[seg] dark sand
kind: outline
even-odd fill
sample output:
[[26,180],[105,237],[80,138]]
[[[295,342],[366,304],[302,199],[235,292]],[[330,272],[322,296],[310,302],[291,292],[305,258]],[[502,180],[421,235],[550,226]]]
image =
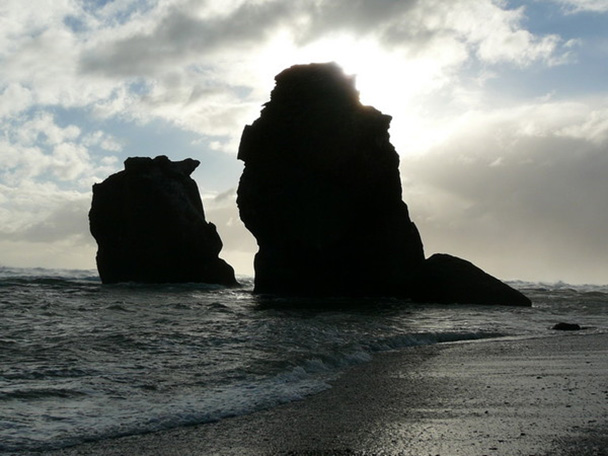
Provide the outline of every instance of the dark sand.
[[56,455],[414,455],[558,455],[608,455],[608,335],[586,335],[582,333],[561,333],[553,337],[532,339],[479,341],[412,348],[376,356],[372,362],[351,369],[333,384],[333,388],[304,400],[246,416],[227,419],[214,423],[157,433],[96,442],[52,453]]

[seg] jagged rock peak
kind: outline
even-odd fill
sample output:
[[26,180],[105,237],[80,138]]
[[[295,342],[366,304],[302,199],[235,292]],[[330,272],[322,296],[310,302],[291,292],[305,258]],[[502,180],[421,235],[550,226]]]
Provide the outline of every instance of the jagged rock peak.
[[149,157],[130,157],[125,160],[124,165],[126,172],[144,172],[155,167],[169,173],[178,173],[187,177],[191,175],[194,170],[200,165],[200,161],[189,158],[175,162],[170,160],[167,156],[162,155],[156,157],[153,159]]
[[281,72],[275,77],[276,85],[271,93],[269,105],[286,109],[291,109],[293,104],[299,104],[304,99],[308,103],[315,101],[337,105],[351,106],[359,103],[359,92],[355,89],[355,76],[346,76],[341,68],[334,62],[324,64],[314,63],[303,65],[295,65]]

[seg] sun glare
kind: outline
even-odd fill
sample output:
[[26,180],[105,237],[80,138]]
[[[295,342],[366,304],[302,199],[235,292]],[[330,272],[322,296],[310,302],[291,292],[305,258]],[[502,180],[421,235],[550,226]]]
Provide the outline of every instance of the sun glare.
[[347,74],[355,75],[357,89],[359,90],[362,103],[374,106],[383,111],[394,111],[399,108],[404,109],[406,103],[416,92],[417,81],[403,81],[401,77],[410,63],[386,51],[372,41],[354,40],[348,37],[332,38],[311,44],[300,51],[311,60],[318,59],[325,61],[334,61],[342,67]]
[[393,117],[391,132],[391,137],[398,150],[414,152],[423,150],[436,141],[436,133],[421,116],[421,111],[417,97],[428,92],[433,83],[436,70],[430,61],[412,59],[383,48],[378,42],[371,39],[356,39],[350,36],[337,36],[316,41],[304,46],[297,46],[287,33],[275,37],[265,51],[257,56],[256,63],[260,86],[268,93],[272,88],[274,76],[284,69],[295,64],[315,62],[337,62],[347,74],[354,75],[362,104],[370,105]]

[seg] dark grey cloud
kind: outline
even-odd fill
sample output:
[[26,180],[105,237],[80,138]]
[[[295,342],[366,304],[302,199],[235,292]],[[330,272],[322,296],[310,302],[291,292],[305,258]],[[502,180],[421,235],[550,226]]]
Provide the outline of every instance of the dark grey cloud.
[[36,243],[49,243],[67,240],[71,238],[80,238],[82,243],[87,244],[91,244],[93,240],[88,234],[89,230],[88,223],[88,211],[90,203],[89,200],[81,200],[75,202],[71,201],[60,205],[47,216],[43,218],[39,221],[19,231],[1,234],[0,237],[7,240],[18,241],[24,241]]
[[[608,243],[607,239],[608,215],[608,143],[594,143],[586,140],[553,135],[530,137],[513,135],[508,141],[511,145],[504,149],[505,132],[497,129],[454,141],[417,160],[409,160],[404,163],[403,173],[413,187],[420,185],[430,196],[433,206],[424,206],[425,200],[408,199],[406,186],[405,198],[430,250],[449,246],[475,258],[510,278],[528,277],[601,282],[608,280]],[[563,276],[553,277],[557,270]]]
[[[385,0],[377,2],[372,2],[364,0],[337,0],[311,4],[306,13],[309,20],[307,26],[298,30],[297,34],[301,42],[308,42],[328,33],[337,33],[346,31],[355,32],[360,36],[371,34],[381,37],[385,35],[387,31],[401,26],[410,11],[419,4],[419,0]],[[417,24],[421,25],[424,21],[418,21]]]
[[274,32],[280,24],[291,19],[296,13],[296,9],[286,2],[275,1],[258,4],[245,3],[229,15],[210,19],[203,19],[192,15],[183,9],[174,9],[168,14],[151,30],[106,44],[102,44],[82,59],[81,68],[85,73],[99,73],[111,76],[152,76],[160,69],[166,70],[166,65],[173,63],[182,63],[186,59],[196,55],[208,58],[229,47],[248,46],[258,43]]

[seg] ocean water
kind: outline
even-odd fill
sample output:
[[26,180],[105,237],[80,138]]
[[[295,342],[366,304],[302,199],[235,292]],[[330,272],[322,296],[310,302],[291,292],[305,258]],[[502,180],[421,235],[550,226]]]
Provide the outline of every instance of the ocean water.
[[241,287],[232,289],[196,284],[151,286],[134,284],[102,285],[95,271],[80,271],[0,268],[0,454],[29,454],[94,440],[153,431],[228,418],[296,400],[329,387],[328,382],[350,366],[368,361],[376,353],[417,345],[506,336],[552,336],[551,326],[560,321],[580,323],[587,332],[608,332],[608,286],[573,286],[561,283],[553,284],[511,283],[533,299],[533,308],[422,304],[395,299],[286,299],[256,296],[252,292],[252,279],[240,277]]

